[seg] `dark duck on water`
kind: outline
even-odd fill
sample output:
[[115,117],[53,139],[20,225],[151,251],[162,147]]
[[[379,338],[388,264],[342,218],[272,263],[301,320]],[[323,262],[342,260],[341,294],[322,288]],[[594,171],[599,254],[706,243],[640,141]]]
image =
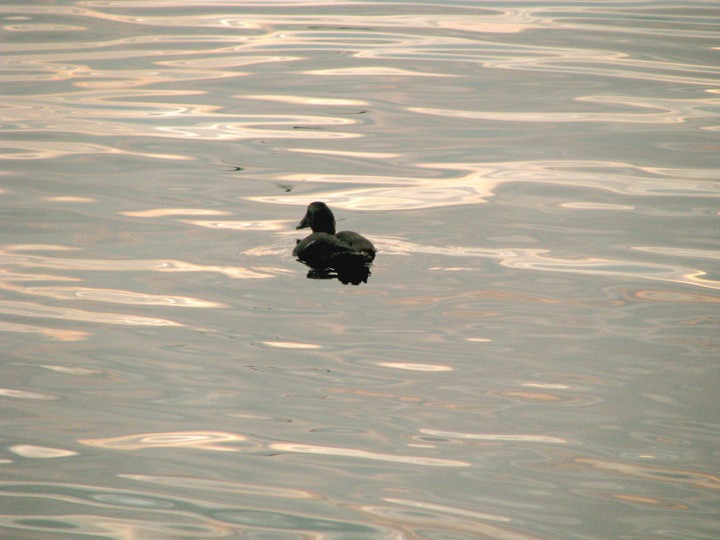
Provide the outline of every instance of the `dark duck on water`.
[[366,282],[369,275],[369,264],[374,260],[376,251],[374,246],[369,240],[357,233],[350,231],[341,231],[336,233],[336,223],[333,213],[324,202],[313,202],[308,206],[306,214],[296,228],[300,229],[310,227],[313,233],[299,241],[292,252],[299,260],[317,271],[326,271],[318,273],[311,273],[308,277],[333,277],[330,272],[335,271],[339,279],[344,283],[358,284],[362,281]]

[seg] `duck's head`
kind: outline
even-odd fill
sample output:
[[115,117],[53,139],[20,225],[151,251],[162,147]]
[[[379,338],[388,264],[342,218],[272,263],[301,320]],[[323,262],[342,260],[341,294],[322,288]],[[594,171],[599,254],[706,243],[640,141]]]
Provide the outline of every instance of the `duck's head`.
[[325,203],[321,202],[313,202],[308,207],[305,215],[299,224],[295,229],[301,229],[309,226],[313,232],[324,232],[333,235],[335,234],[335,219],[333,213]]

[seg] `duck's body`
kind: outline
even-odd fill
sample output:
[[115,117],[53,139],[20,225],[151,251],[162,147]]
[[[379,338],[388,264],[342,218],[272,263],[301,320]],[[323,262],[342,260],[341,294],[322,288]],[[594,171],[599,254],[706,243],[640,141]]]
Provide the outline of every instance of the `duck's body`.
[[306,264],[314,268],[328,268],[333,267],[343,258],[354,254],[351,248],[335,236],[324,232],[315,232],[298,242],[293,251],[293,255]]
[[309,205],[305,216],[296,228],[300,229],[310,226],[313,233],[298,243],[293,251],[293,255],[306,264],[314,268],[324,268],[369,263],[374,259],[376,251],[374,246],[369,240],[357,233],[350,231],[335,232],[335,217],[325,203],[319,202],[314,202]]

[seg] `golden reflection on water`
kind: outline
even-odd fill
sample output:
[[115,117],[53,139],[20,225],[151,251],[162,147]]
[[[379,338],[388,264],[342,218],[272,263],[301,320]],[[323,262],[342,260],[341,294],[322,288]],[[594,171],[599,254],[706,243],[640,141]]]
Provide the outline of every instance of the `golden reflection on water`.
[[[89,446],[118,450],[139,450],[151,448],[188,448],[200,450],[227,452],[237,452],[248,447],[248,439],[244,436],[235,433],[206,431],[185,431],[181,432],[151,433],[124,436],[102,439],[82,439],[77,442]],[[231,446],[223,446],[227,443]]]
[[378,366],[408,371],[427,372],[444,372],[453,371],[452,366],[433,364],[424,364],[405,362],[378,362]]
[[542,435],[518,434],[501,434],[479,433],[466,433],[454,432],[424,428],[419,431],[426,435],[451,439],[472,440],[507,443],[522,443],[567,444],[571,441],[561,438]]
[[430,510],[437,511],[451,515],[457,515],[479,519],[486,521],[507,522],[512,521],[509,517],[468,510],[415,500],[406,499],[391,497],[385,498],[385,501],[421,510]]
[[307,96],[283,95],[260,94],[246,95],[239,95],[235,97],[246,99],[266,101],[311,106],[315,105],[330,106],[369,106],[368,102],[363,100],[344,98],[315,97]]
[[[398,153],[380,152],[360,151],[325,149],[299,148],[286,148],[285,151],[292,152],[310,154],[316,154],[330,156],[336,156],[366,159],[392,159],[402,157],[402,154]],[[301,175],[290,181],[301,181],[305,180],[305,176]],[[387,182],[387,179],[379,178],[376,183],[381,184]],[[372,182],[372,178],[363,178],[363,183],[368,183]],[[334,178],[328,177],[326,181],[332,183]],[[396,178],[391,181],[397,181]]]
[[312,349],[318,349],[323,346],[317,344],[296,342],[272,341],[263,341],[262,344],[269,347],[281,349],[303,350]]
[[274,443],[270,445],[270,449],[293,453],[308,454],[328,456],[337,456],[355,458],[365,460],[383,461],[416,465],[440,467],[465,467],[470,466],[470,463],[456,460],[452,460],[437,458],[431,458],[415,456],[405,456],[394,454],[383,454],[359,449],[351,448],[332,447],[293,443]]
[[205,228],[216,229],[222,229],[246,231],[280,231],[288,229],[289,220],[269,220],[247,221],[220,220],[216,221],[204,220],[181,220],[182,222]]
[[59,399],[58,397],[40,393],[23,390],[6,388],[0,388],[0,396],[8,397],[18,399],[43,400],[50,400],[50,401]]
[[156,208],[139,211],[124,211],[118,212],[119,214],[131,217],[148,218],[152,218],[172,216],[210,216],[231,215],[230,212],[197,208]]
[[655,507],[670,510],[688,510],[690,506],[652,497],[627,494],[607,494],[606,497],[624,502],[646,506]]
[[15,445],[8,448],[8,450],[21,457],[33,459],[46,459],[68,457],[78,455],[78,453],[73,451],[62,449],[31,445],[24,444],[26,445]]
[[33,333],[40,334],[48,338],[57,340],[70,342],[75,341],[81,341],[89,338],[91,333],[87,331],[62,329],[58,328],[49,328],[33,325],[0,321],[0,331],[6,332],[23,333]]

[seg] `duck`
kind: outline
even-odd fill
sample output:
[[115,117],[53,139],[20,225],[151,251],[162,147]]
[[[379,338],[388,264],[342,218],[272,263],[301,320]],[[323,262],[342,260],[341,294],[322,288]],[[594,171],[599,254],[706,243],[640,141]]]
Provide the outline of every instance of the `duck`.
[[374,245],[368,239],[353,231],[344,231],[336,232],[336,224],[334,215],[328,206],[323,202],[316,201],[311,203],[308,207],[305,215],[295,229],[310,227],[313,233],[298,242],[293,251],[293,255],[310,267],[319,269],[328,268],[346,267],[361,264],[368,264],[374,260],[376,252]]

